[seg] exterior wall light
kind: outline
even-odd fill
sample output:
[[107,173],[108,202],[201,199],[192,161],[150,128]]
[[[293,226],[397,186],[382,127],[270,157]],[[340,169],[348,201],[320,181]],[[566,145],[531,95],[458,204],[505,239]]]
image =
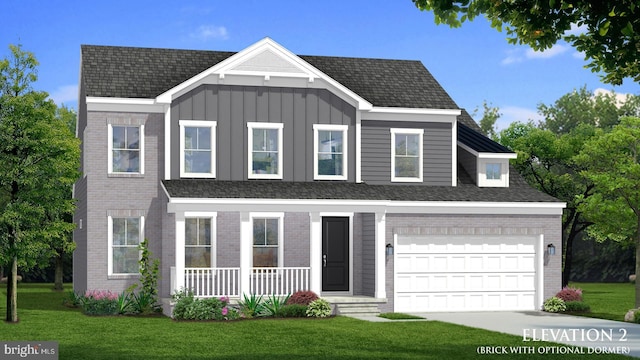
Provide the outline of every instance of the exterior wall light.
[[389,243],[389,244],[386,245],[386,256],[390,256],[394,255],[394,249],[393,245]]
[[547,251],[549,255],[555,255],[556,253],[556,249],[554,245],[553,244],[549,244],[547,247]]

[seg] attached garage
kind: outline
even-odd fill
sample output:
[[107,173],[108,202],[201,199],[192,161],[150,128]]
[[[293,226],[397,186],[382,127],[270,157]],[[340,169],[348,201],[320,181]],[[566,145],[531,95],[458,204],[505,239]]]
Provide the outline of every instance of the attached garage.
[[537,310],[541,306],[543,287],[543,278],[542,240],[540,236],[476,235],[455,236],[435,235],[395,235],[394,274],[394,311],[399,312],[493,311],[500,310]]

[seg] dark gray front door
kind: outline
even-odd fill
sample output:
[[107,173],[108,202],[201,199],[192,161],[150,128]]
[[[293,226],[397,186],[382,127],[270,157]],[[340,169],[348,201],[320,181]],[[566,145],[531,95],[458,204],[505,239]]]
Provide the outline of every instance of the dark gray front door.
[[322,222],[323,233],[322,234],[322,254],[323,258],[322,287],[322,291],[349,291],[349,217],[323,217]]

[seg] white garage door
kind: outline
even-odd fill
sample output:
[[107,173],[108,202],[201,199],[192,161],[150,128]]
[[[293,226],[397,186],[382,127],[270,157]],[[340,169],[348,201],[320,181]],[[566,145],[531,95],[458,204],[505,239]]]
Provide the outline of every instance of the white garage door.
[[394,273],[395,286],[394,307],[396,312],[486,311],[507,310],[536,310],[536,250],[537,238],[533,236],[408,236],[398,235],[395,248]]

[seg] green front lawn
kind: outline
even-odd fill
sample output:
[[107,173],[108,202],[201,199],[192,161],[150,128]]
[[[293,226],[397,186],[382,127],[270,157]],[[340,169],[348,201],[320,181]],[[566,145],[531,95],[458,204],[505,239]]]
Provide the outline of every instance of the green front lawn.
[[[514,358],[567,359],[583,359],[583,355],[561,355],[547,354],[525,355],[478,355],[478,348],[489,346],[510,347],[551,345],[546,343],[524,343],[520,337],[432,321],[374,323],[343,317],[323,319],[267,319],[226,322],[177,322],[165,317],[91,317],[81,314],[79,310],[67,308],[61,305],[66,294],[51,292],[51,285],[19,284],[19,316],[21,321],[17,324],[0,323],[0,341],[58,341],[60,359],[254,359],[258,358],[345,359],[466,359],[485,358],[508,359]],[[0,290],[0,312],[5,315],[6,287]],[[613,355],[602,355],[598,359],[621,358]]]
[[624,321],[624,316],[629,310],[634,308],[635,300],[635,285],[630,283],[579,283],[570,283],[571,287],[579,288],[583,290],[583,301],[591,307],[591,313],[575,314],[577,315],[620,321]]

